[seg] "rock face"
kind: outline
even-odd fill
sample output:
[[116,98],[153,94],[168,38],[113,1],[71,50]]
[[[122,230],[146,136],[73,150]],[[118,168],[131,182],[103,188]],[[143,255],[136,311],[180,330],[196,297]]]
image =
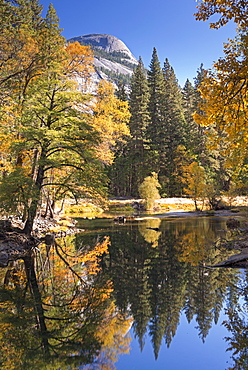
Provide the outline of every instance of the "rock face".
[[88,34],[90,35],[85,35],[72,38],[67,41],[72,42],[78,41],[81,44],[88,45],[101,49],[111,54],[112,53],[117,52],[126,54],[127,58],[136,65],[137,64],[137,60],[136,59],[126,45],[121,40],[114,36],[105,34]]
[[[93,85],[96,86],[101,79],[107,79],[117,84],[121,80],[128,85],[132,74],[134,69],[138,62],[137,60],[125,44],[115,36],[104,34],[89,34],[81,36],[75,37],[68,40],[68,42],[74,42],[78,41],[81,45],[89,45],[93,49],[94,55],[94,60],[95,72],[92,76]],[[91,87],[91,90],[94,90],[94,87]]]

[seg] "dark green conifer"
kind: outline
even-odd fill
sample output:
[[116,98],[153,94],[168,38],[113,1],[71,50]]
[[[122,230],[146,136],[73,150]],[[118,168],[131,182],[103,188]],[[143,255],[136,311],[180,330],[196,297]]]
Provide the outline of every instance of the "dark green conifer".
[[146,75],[146,72],[141,58],[139,58],[139,62],[133,74],[131,82],[130,107],[131,116],[129,125],[132,136],[134,141],[140,141],[144,142],[146,130],[149,120],[148,104],[149,102],[149,92]]
[[186,123],[186,145],[192,157],[196,154],[199,144],[198,140],[199,138],[198,132],[199,130],[199,125],[195,123],[193,116],[194,111],[195,113],[196,107],[196,91],[191,82],[187,79],[184,86],[182,91],[183,101],[184,115]]
[[179,86],[174,70],[170,65],[167,58],[164,63],[163,72],[165,88],[164,99],[164,113],[165,117],[164,132],[163,155],[161,159],[160,180],[166,194],[170,196],[181,196],[183,186],[181,182],[181,177],[179,175],[181,171],[178,166],[179,164],[178,157],[181,157],[182,149],[185,145],[185,121],[182,103],[182,98],[181,89]]
[[152,166],[151,170],[155,172],[159,172],[160,168],[160,162],[161,158],[159,159],[163,150],[164,124],[165,123],[164,116],[164,80],[162,71],[158,57],[156,49],[154,47],[151,61],[148,72],[148,83],[150,95],[149,105],[148,105],[150,117],[150,121],[147,130],[147,138],[149,142],[150,151],[150,155]]
[[130,106],[130,110],[131,116],[129,125],[132,137],[129,143],[129,162],[131,167],[130,172],[131,195],[138,196],[138,188],[144,178],[147,174],[145,163],[146,130],[150,119],[148,110],[149,96],[149,92],[146,75],[146,72],[141,57],[132,77],[131,83]]
[[122,101],[127,101],[128,99],[128,95],[126,90],[125,83],[121,80],[119,80],[117,86],[116,94],[117,98],[121,100]]
[[125,148],[122,148],[116,157],[114,165],[112,166],[111,175],[113,191],[115,195],[128,195],[138,197],[138,188],[144,178],[147,174],[147,168],[145,164],[145,152],[146,130],[149,120],[148,104],[149,100],[149,92],[146,75],[146,73],[141,57],[134,71],[131,81],[131,87],[130,100],[129,102],[131,115],[129,124],[131,135]]

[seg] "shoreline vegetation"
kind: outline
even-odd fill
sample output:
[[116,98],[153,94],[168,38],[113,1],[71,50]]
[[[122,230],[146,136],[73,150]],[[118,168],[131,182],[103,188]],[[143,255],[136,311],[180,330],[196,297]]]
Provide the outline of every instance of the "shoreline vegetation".
[[[59,202],[54,213],[54,218],[44,217],[42,211],[38,213],[34,223],[33,236],[37,237],[41,237],[43,233],[51,232],[60,236],[66,235],[68,233],[84,231],[76,228],[77,218],[86,218],[90,219],[99,218],[114,218],[120,214],[131,220],[145,218],[190,217],[209,216],[213,215],[226,216],[237,214],[245,218],[248,217],[248,199],[245,195],[230,199],[224,196],[221,200],[220,207],[215,210],[208,208],[206,200],[197,200],[198,210],[195,209],[195,201],[191,198],[176,197],[170,198],[162,198],[155,201],[154,210],[146,211],[144,207],[144,200],[125,197],[120,197],[110,198],[107,204],[103,207],[96,205],[89,200],[83,199],[76,202],[68,199],[62,208]],[[24,225],[20,218],[13,216],[6,217],[0,216],[1,222],[10,222],[14,228],[22,229]]]
[[83,200],[77,204],[68,201],[61,214],[57,214],[54,219],[45,218],[40,215],[35,219],[33,231],[32,235],[26,235],[23,231],[23,224],[20,219],[13,217],[0,220],[0,267],[7,267],[10,262],[19,259],[26,258],[34,249],[42,247],[42,244],[51,245],[56,242],[56,238],[86,231],[77,227],[77,218],[94,219],[108,218],[113,220],[113,222],[126,222],[139,221],[150,218],[191,217],[205,217],[209,216],[220,217],[225,217],[227,220],[227,228],[232,229],[237,231],[237,235],[232,242],[224,243],[224,247],[242,251],[234,258],[212,267],[248,267],[248,227],[242,228],[242,232],[240,232],[240,219],[245,226],[247,219],[247,197],[237,197],[231,201],[227,199],[225,200],[226,204],[225,208],[214,211],[206,209],[195,211],[194,206],[194,200],[189,198],[163,198],[156,201],[154,211],[143,211],[142,206],[143,200],[139,199],[115,198],[110,199],[106,210],[98,208],[88,201]]
[[[208,207],[206,199],[197,200],[197,207],[201,210],[196,210],[195,200],[191,198],[162,198],[155,201],[154,207],[154,211],[144,211],[143,207],[144,203],[144,199],[137,199],[121,197],[109,199],[108,212],[103,211],[98,214],[91,216],[84,214],[78,214],[73,217],[86,218],[112,218],[114,222],[120,223],[132,221],[139,221],[147,219],[164,218],[210,217],[222,217],[226,218],[226,223],[227,227],[233,235],[231,241],[223,240],[221,245],[225,248],[239,251],[239,253],[231,256],[228,260],[225,260],[218,264],[213,266],[206,266],[206,268],[216,268],[220,267],[239,268],[248,268],[248,228],[247,221],[248,217],[247,196],[238,196],[236,197],[222,197],[220,203],[220,209],[214,210]],[[84,211],[88,206],[84,203]],[[75,209],[80,210],[80,205]],[[154,229],[154,232],[159,231]],[[68,210],[73,209],[69,207]]]

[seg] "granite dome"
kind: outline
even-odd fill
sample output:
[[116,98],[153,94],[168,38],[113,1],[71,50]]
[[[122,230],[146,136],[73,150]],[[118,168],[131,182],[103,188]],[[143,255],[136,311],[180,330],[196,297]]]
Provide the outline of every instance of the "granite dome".
[[68,40],[69,43],[76,41],[83,45],[88,45],[92,48],[94,55],[94,67],[95,69],[91,76],[91,84],[88,88],[90,92],[95,92],[100,81],[100,80],[105,79],[109,80],[117,86],[119,82],[125,85],[128,90],[129,88],[132,74],[135,67],[137,66],[138,62],[126,45],[115,36],[104,34],[89,34],[75,37]]
[[129,49],[125,44],[125,43],[116,37],[111,35],[103,34],[87,34],[89,35],[84,35],[76,37],[74,37],[68,40],[69,42],[73,42],[77,41],[81,44],[91,45],[92,46],[96,48],[102,49],[108,53],[112,53],[117,52],[126,54],[129,60],[135,64],[137,64],[137,61]]

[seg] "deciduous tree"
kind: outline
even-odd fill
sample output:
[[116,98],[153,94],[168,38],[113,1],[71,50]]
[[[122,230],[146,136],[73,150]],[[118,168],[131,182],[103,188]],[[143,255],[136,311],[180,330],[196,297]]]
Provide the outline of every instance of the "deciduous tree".
[[161,186],[159,183],[157,174],[154,171],[151,175],[146,177],[139,187],[139,193],[141,197],[145,200],[145,206],[147,210],[152,210],[154,207],[155,200],[160,199],[160,195],[158,190]]
[[[5,211],[12,210],[22,211],[25,223],[24,231],[30,234],[41,199],[43,187],[63,187],[63,194],[68,194],[76,196],[80,193],[95,196],[98,190],[102,189],[103,180],[101,176],[100,163],[96,156],[96,149],[100,142],[100,136],[89,123],[90,116],[85,107],[86,97],[79,91],[77,83],[71,77],[87,75],[91,69],[92,54],[89,49],[76,44],[68,45],[66,51],[64,38],[60,35],[59,22],[55,11],[51,5],[44,20],[40,16],[42,32],[39,27],[30,29],[23,40],[24,45],[35,45],[34,54],[26,52],[25,57],[30,65],[31,70],[23,67],[14,74],[9,74],[7,80],[2,80],[7,98],[2,106],[1,117],[1,140],[9,136],[7,152],[2,154],[3,164],[10,163],[4,168],[1,186],[1,206]],[[10,202],[8,198],[8,183],[12,184],[13,195]],[[3,77],[7,67],[13,65],[10,58],[1,72]],[[12,57],[17,65],[19,60],[15,53]],[[66,170],[65,176],[61,176],[62,170]],[[24,86],[21,80],[26,76]]]
[[95,100],[95,104],[93,106],[92,127],[98,132],[101,142],[97,147],[97,154],[102,163],[106,165],[112,163],[115,151],[117,147],[117,143],[124,141],[130,134],[127,124],[130,116],[128,109],[128,102],[118,99],[115,95],[115,89],[112,83],[105,80],[102,80],[99,84]]
[[[207,0],[199,4],[198,11],[195,16],[199,20],[208,20],[214,15],[219,15],[219,19],[215,22],[209,24],[213,28],[218,28],[233,20],[238,26],[238,31],[237,36],[234,40],[230,40],[224,46],[224,57],[220,58],[213,66],[204,79],[200,89],[202,96],[202,101],[200,107],[203,114],[196,113],[195,117],[196,121],[201,125],[207,127],[215,127],[218,134],[214,136],[215,148],[221,146],[220,153],[229,160],[225,165],[228,170],[224,169],[223,173],[227,172],[234,173],[235,169],[242,168],[242,164],[246,161],[247,153],[247,90],[247,47],[248,43],[247,28],[248,24],[247,21],[248,11],[246,1]],[[228,182],[230,182],[230,173]]]
[[195,15],[197,20],[201,20],[206,21],[214,15],[218,15],[220,19],[210,24],[210,28],[218,28],[226,24],[232,20],[236,23],[243,28],[247,28],[248,24],[248,13],[247,4],[246,0],[200,0],[197,6],[198,10]]
[[204,203],[204,198],[206,194],[205,191],[206,182],[205,177],[205,173],[204,168],[200,166],[197,162],[192,162],[188,167],[186,170],[186,176],[187,186],[185,189],[186,194],[193,198],[195,205],[195,209],[198,210],[198,206],[197,202],[201,200],[203,205]]

